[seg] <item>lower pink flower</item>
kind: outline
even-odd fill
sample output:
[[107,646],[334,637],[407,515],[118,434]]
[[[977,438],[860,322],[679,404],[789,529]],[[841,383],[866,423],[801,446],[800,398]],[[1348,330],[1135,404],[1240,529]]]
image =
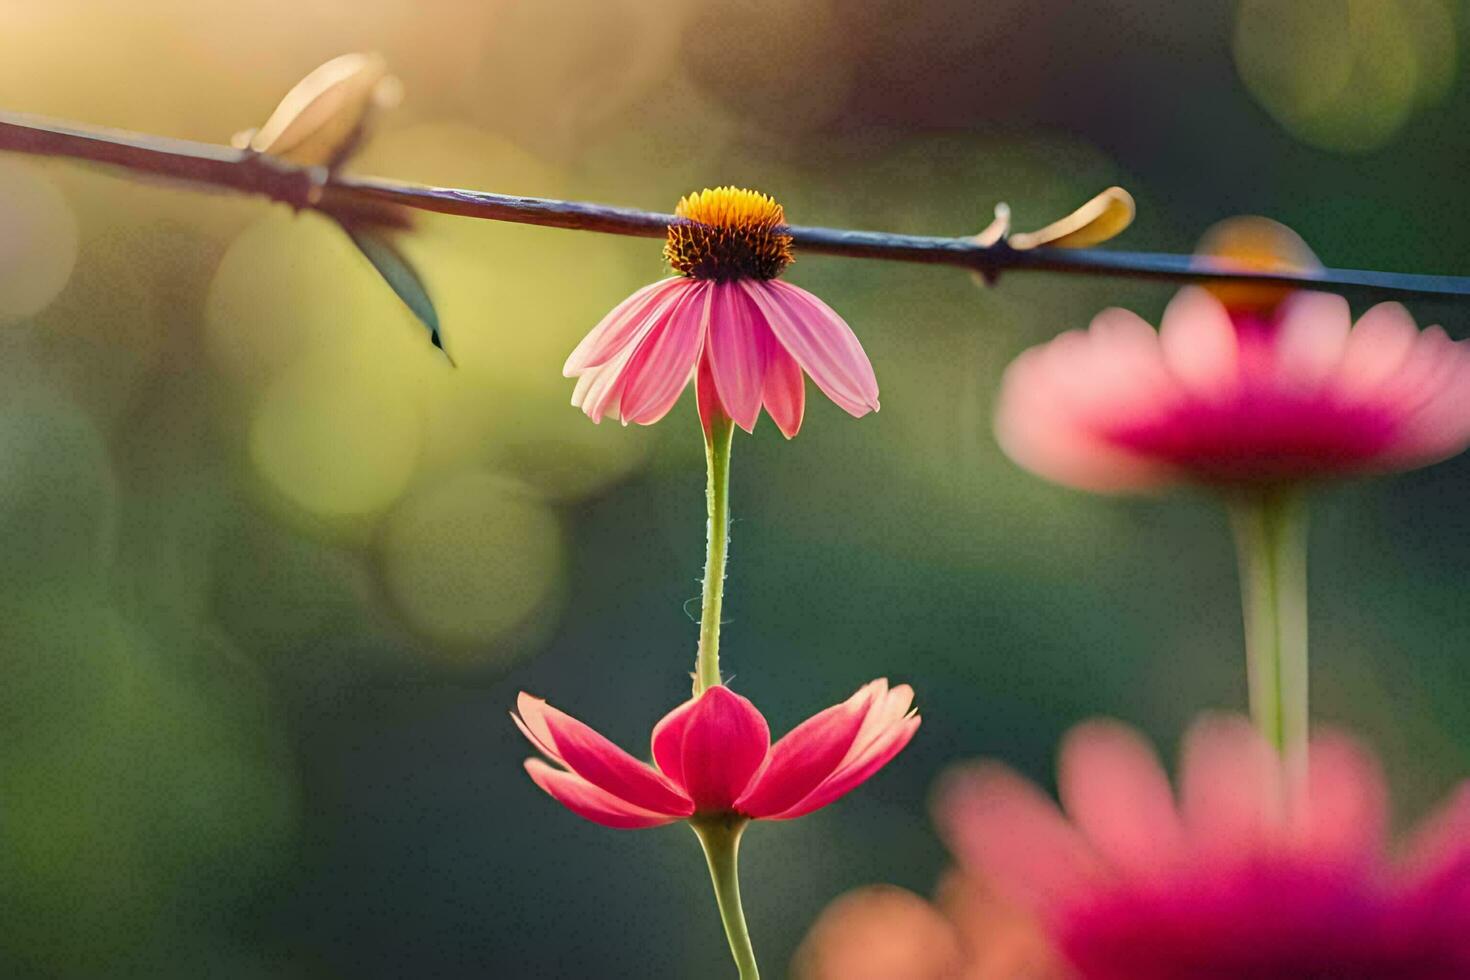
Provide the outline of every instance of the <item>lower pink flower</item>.
[[512,716],[520,730],[553,765],[533,757],[524,764],[535,783],[569,809],[587,819],[616,829],[650,827],[698,816],[730,815],[761,819],[791,819],[824,807],[868,779],[903,749],[920,724],[909,685],[890,687],[885,679],[870,682],[844,702],[817,713],[772,745],[766,720],[750,701],[723,686],[714,686],[669,712],[652,732],[653,766],[638,760],[589,727],[540,700],[522,692]]
[[1387,792],[1376,760],[1353,740],[1337,732],[1323,732],[1311,741],[1309,782],[1298,801],[1281,800],[1279,759],[1241,717],[1209,717],[1196,724],[1184,743],[1178,802],[1154,753],[1134,731],[1113,722],[1090,722],[1073,731],[1062,750],[1058,782],[1066,816],[1036,787],[1001,766],[983,765],[954,774],[939,793],[938,823],[962,865],[986,875],[1038,912],[1052,940],[1082,980],[1441,980],[1470,977],[1470,785],[1419,830],[1396,860],[1387,856]]

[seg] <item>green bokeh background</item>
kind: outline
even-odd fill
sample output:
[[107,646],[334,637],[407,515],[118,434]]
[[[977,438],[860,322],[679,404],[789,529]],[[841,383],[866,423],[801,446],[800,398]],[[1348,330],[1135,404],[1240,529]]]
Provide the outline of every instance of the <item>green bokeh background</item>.
[[[691,395],[653,429],[593,426],[570,406],[561,360],[608,307],[662,271],[656,243],[431,216],[403,247],[425,272],[459,368],[451,370],[337,230],[310,214],[52,161],[1,157],[0,173],[0,974],[18,977],[704,977],[729,969],[697,847],[684,828],[619,834],[576,820],[542,796],[519,769],[528,748],[504,715],[520,689],[547,696],[634,750],[689,687],[703,541],[702,453]],[[1134,191],[1141,213],[1122,246],[1183,252],[1213,220],[1248,211],[1287,221],[1332,265],[1468,274],[1466,8],[1443,0],[1201,3],[839,0],[633,0],[99,3],[57,0],[0,14],[0,106],[213,142],[258,122],[310,67],[345,50],[382,51],[407,89],[354,168],[397,178],[666,209],[685,191],[729,181],[773,192],[796,222],[933,234],[973,234],[1004,199],[1023,230],[1053,220],[1112,182]],[[1202,496],[1113,501],[1049,486],[1010,466],[992,442],[989,417],[999,373],[1017,352],[1116,304],[1156,318],[1170,292],[1154,285],[1015,275],[986,291],[956,271],[802,256],[789,276],[842,311],[865,343],[882,383],[883,412],[856,423],[812,394],[804,431],[788,444],[767,420],[736,443],[724,666],[780,732],[878,674],[915,685],[926,723],[908,753],[860,792],[806,820],[753,828],[746,845],[747,912],[766,968],[777,977],[808,923],[841,890],[879,879],[926,891],[945,859],[925,816],[928,787],[947,763],[996,755],[1046,781],[1056,739],[1074,720],[1104,712],[1139,725],[1169,749],[1198,710],[1243,704],[1242,640],[1232,554],[1222,512]],[[1323,492],[1314,501],[1312,587],[1316,715],[1357,728],[1383,751],[1401,818],[1417,816],[1468,770],[1470,459]],[[1413,312],[1464,337],[1465,310],[1423,302]]]

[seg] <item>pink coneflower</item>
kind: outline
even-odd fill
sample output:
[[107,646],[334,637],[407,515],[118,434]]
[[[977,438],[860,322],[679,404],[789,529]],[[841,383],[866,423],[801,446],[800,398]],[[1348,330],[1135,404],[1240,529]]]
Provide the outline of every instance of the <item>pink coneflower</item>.
[[595,422],[612,415],[625,423],[652,424],[667,414],[692,378],[698,377],[699,408],[707,423],[712,414],[726,416],[749,433],[763,406],[786,438],[797,434],[804,414],[804,371],[831,400],[856,418],[879,409],[877,382],[865,351],[843,319],[817,297],[777,278],[793,259],[782,206],[765,194],[722,186],[689,195],[679,201],[663,253],[677,274],[636,291],[603,319],[569,356],[562,373],[578,379],[572,401]]
[[1228,715],[1200,720],[1184,740],[1178,802],[1158,760],[1141,737],[1121,724],[1103,721],[1084,724],[1071,733],[1062,748],[1058,784],[1066,816],[1039,790],[1006,768],[988,764],[955,773],[938,793],[938,824],[962,866],[978,870],[1036,910],[1054,944],[1083,980],[1445,980],[1470,976],[1470,784],[1422,828],[1396,859],[1386,854],[1387,792],[1375,758],[1345,734],[1320,731],[1310,742],[1310,776],[1297,807],[1286,806],[1272,772],[1284,763],[1244,719]]
[[[1470,441],[1470,344],[1452,342],[1438,326],[1421,331],[1401,305],[1376,305],[1353,323],[1347,303],[1340,296],[1237,283],[1213,291],[1187,287],[1170,302],[1158,331],[1131,312],[1114,308],[1097,315],[1089,330],[1070,332],[1021,354],[1004,375],[995,424],[1000,445],[1018,464],[1059,483],[1097,491],[1148,490],[1185,482],[1218,489],[1230,508],[1240,560],[1252,713],[1264,734],[1294,761],[1287,780],[1301,782],[1307,725],[1307,642],[1304,486],[1325,478],[1422,466],[1462,451]],[[1292,231],[1265,219],[1240,218],[1223,223],[1207,235],[1200,252],[1255,270],[1270,271],[1316,265],[1316,259]]]
[[1006,371],[997,408],[996,431],[1003,449],[1019,464],[1058,483],[1098,491],[1143,490],[1188,482],[1222,486],[1293,483],[1359,473],[1415,468],[1460,452],[1470,441],[1470,344],[1452,342],[1438,326],[1420,332],[1410,314],[1395,302],[1376,305],[1353,323],[1347,302],[1335,295],[1307,292],[1285,295],[1235,289],[1220,298],[1201,287],[1182,290],[1167,307],[1159,331],[1128,310],[1110,309],[1096,316],[1087,332],[1070,332],[1022,354]]
[[795,818],[827,805],[871,777],[907,744],[920,723],[908,684],[891,688],[882,679],[866,684],[850,698],[815,715],[772,745],[766,720],[749,700],[723,686],[714,686],[669,712],[652,730],[653,765],[639,761],[584,724],[530,695],[520,694],[515,722],[535,747],[556,765],[534,758],[526,761],[526,770],[542,789],[583,818],[614,828],[646,828],[681,820],[724,821]]

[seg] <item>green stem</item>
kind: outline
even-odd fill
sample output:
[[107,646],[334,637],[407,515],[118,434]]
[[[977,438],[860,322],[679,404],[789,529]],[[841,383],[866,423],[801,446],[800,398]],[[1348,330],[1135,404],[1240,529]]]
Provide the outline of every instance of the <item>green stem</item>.
[[1284,758],[1284,806],[1296,802],[1305,785],[1308,731],[1308,660],[1306,510],[1301,494],[1293,488],[1274,488],[1231,498],[1229,506],[1238,552],[1245,626],[1251,712],[1257,728]]
[[730,460],[734,424],[723,412],[714,411],[705,432],[706,457],[708,473],[707,494],[708,506],[707,559],[703,587],[700,633],[693,692],[698,695],[708,688],[722,684],[718,657],[724,581],[728,541],[729,505],[728,500]]
[[740,839],[748,820],[733,815],[704,820],[691,820],[690,824],[703,846],[722,921],[734,961],[738,967],[740,980],[759,980],[759,971],[741,905],[738,875],[738,856]]

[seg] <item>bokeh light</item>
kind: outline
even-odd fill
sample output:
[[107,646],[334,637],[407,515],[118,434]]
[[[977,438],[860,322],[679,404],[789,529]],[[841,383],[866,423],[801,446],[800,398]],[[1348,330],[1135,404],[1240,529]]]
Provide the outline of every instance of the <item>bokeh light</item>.
[[250,458],[269,485],[306,512],[325,518],[369,517],[389,507],[408,486],[414,471],[424,429],[417,399],[385,373],[320,356],[298,364],[266,388],[250,422]]
[[1280,4],[1267,0],[1242,0],[1238,8],[1234,47],[1236,61],[1245,84],[1271,115],[1301,140],[1327,149],[1352,152],[1370,151],[1384,146],[1406,125],[1416,110],[1443,100],[1454,77],[1457,58],[1454,16],[1445,0],[1301,0]]
[[77,221],[67,202],[53,183],[27,163],[11,159],[0,160],[0,227],[6,230],[0,240],[0,323],[17,320],[36,313],[45,307],[65,285],[72,271],[78,247]]
[[564,541],[558,517],[526,488],[491,472],[468,472],[445,479],[410,496],[384,525],[378,557],[387,593],[410,625],[453,651],[495,651],[494,644],[548,605],[562,575]]

